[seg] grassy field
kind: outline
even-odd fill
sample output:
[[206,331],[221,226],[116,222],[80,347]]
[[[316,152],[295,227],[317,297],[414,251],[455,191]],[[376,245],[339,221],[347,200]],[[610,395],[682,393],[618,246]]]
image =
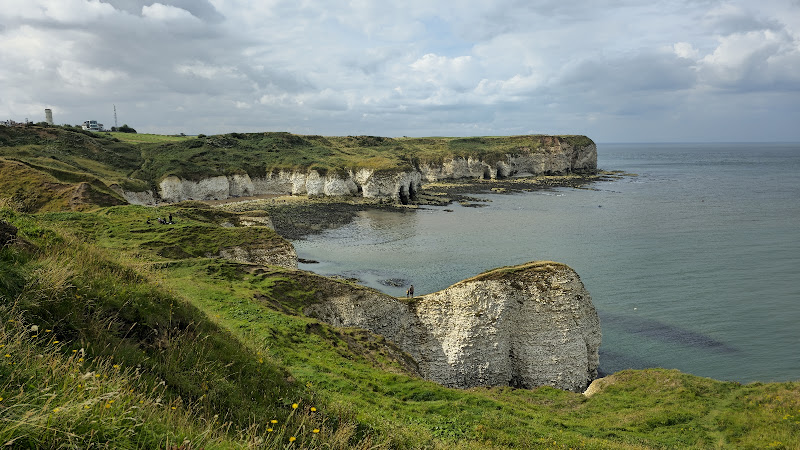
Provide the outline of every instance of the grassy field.
[[194,139],[190,136],[165,135],[134,133],[109,132],[101,134],[107,134],[125,143],[140,144],[146,143],[149,144],[154,144],[178,142]]
[[[0,440],[18,448],[108,447],[122,448],[643,448],[795,448],[800,439],[800,382],[739,385],[661,369],[619,372],[604,380],[605,387],[590,397],[546,387],[530,390],[503,388],[448,389],[415,377],[406,357],[382,337],[357,329],[338,329],[302,315],[304,306],[315,301],[316,290],[337,282],[294,270],[235,263],[208,256],[227,245],[271,241],[278,245],[284,240],[267,229],[239,227],[238,215],[190,203],[154,209],[131,206],[116,206],[83,213],[25,214],[0,206],[0,346]],[[175,226],[147,225],[146,218],[171,214],[177,219]],[[17,228],[18,244],[8,245],[8,223]]]

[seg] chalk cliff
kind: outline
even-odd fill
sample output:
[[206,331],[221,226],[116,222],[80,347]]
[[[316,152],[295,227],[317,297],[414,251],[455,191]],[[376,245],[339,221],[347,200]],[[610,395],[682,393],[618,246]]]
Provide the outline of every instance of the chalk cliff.
[[599,347],[601,335],[598,317],[589,295],[576,273],[566,265],[552,262],[533,262],[524,265],[494,270],[456,284],[442,291],[405,301],[365,288],[361,288],[332,281],[317,291],[318,302],[305,307],[304,313],[336,326],[363,328],[384,336],[395,343],[415,360],[423,377],[447,386],[462,388],[501,385],[528,388],[545,385],[580,392],[597,376]]
[[446,179],[461,179],[465,178],[494,179],[520,175],[557,174],[592,172],[597,169],[597,153],[595,143],[577,147],[558,137],[545,137],[542,148],[519,147],[499,158],[489,159],[454,157],[441,162],[415,162],[409,169],[401,171],[379,171],[363,168],[353,168],[340,173],[322,174],[316,170],[298,171],[275,171],[259,177],[246,174],[222,175],[194,181],[171,176],[164,177],[158,184],[158,192],[120,192],[132,204],[151,204],[159,202],[177,202],[185,200],[220,200],[239,197],[267,195],[352,196],[382,199],[405,203],[414,198],[424,182],[431,182]]

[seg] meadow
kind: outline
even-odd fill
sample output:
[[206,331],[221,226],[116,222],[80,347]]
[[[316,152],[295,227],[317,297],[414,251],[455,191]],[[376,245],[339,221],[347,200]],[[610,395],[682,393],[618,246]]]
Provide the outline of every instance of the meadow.
[[[591,396],[544,387],[528,390],[501,387],[461,390],[445,388],[414,376],[413,362],[383,337],[362,330],[335,328],[303,315],[304,306],[315,301],[316,276],[301,271],[231,262],[214,256],[228,245],[283,245],[284,239],[265,227],[240,227],[237,215],[194,202],[160,207],[114,206],[83,212],[20,213],[6,202],[0,210],[0,276],[2,361],[0,365],[0,440],[15,448],[110,447],[115,448],[779,448],[794,448],[800,440],[800,382],[742,384],[708,379],[663,369],[618,372],[603,380],[603,387]],[[147,217],[174,216],[175,225],[146,224]]]

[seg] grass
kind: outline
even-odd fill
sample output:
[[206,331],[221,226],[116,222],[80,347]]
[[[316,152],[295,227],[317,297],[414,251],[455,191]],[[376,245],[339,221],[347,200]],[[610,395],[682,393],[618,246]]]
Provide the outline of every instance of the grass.
[[164,135],[137,133],[107,132],[109,133],[104,133],[123,142],[136,144],[147,143],[151,144],[154,143],[162,143],[179,142],[194,139],[190,136]]
[[[330,289],[348,289],[349,284],[283,268],[255,266],[199,256],[167,259],[143,243],[169,239],[182,245],[186,253],[213,251],[209,243],[186,244],[180,234],[205,234],[246,243],[254,239],[246,227],[221,227],[222,223],[238,224],[236,215],[187,204],[154,209],[129,206],[107,208],[88,213],[55,213],[28,215],[2,208],[0,217],[20,229],[19,235],[34,243],[36,251],[5,246],[0,254],[0,293],[6,300],[1,311],[7,362],[0,361],[0,420],[4,420],[0,439],[34,442],[40,447],[105,445],[123,448],[164,447],[190,441],[193,448],[283,447],[293,435],[293,446],[328,448],[492,448],[525,447],[562,448],[792,448],[800,439],[800,382],[738,385],[661,369],[619,372],[606,379],[606,387],[590,397],[546,387],[530,390],[503,388],[448,389],[418,378],[405,354],[381,337],[358,329],[338,329],[302,315],[303,308]],[[179,226],[141,226],[144,214],[180,216]],[[90,371],[105,384],[84,392],[75,386]],[[30,330],[33,325],[40,327],[36,339]]]
[[188,442],[213,448],[245,448],[260,443],[286,443],[293,436],[297,446],[314,447],[322,440],[330,447],[347,448],[372,441],[355,422],[341,415],[327,415],[321,407],[311,415],[314,395],[304,384],[294,381],[288,372],[259,351],[246,346],[188,302],[170,292],[156,272],[138,268],[95,247],[87,245],[32,218],[3,210],[4,219],[13,221],[21,236],[30,242],[21,248],[4,245],[0,253],[4,276],[0,280],[3,299],[1,344],[6,356],[0,363],[0,439],[23,447],[46,448],[101,445],[116,448],[158,448]]

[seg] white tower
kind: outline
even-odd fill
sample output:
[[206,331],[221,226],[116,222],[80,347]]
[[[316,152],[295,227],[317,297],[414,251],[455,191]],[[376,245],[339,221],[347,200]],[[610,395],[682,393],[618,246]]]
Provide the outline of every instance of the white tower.
[[51,125],[55,124],[53,122],[52,110],[48,108],[49,109],[45,109],[45,120],[47,124]]

